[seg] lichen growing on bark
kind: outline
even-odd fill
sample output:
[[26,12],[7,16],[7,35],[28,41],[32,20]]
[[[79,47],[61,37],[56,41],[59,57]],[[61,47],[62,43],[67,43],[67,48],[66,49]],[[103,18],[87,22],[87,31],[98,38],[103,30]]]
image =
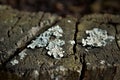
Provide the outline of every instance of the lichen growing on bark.
[[13,65],[15,65],[19,63],[20,62],[16,59],[12,60],[10,63]]
[[50,28],[46,31],[43,33],[38,36],[40,37],[38,37],[34,40],[33,40],[31,44],[26,47],[33,49],[36,47],[44,47],[48,50],[47,54],[50,56],[52,56],[56,59],[59,59],[64,56],[63,53],[65,53],[65,52],[62,47],[65,43],[65,41],[60,39],[63,35],[63,31],[61,27],[59,25],[55,25],[57,26],[54,26]]
[[24,59],[27,54],[26,55],[25,50],[24,50],[18,54],[21,60]]
[[113,41],[115,38],[112,36],[108,36],[107,32],[108,31],[97,28],[93,28],[93,30],[86,30],[86,35],[87,33],[88,37],[84,39],[83,37],[82,42],[83,46],[87,46],[98,47],[106,46],[107,43]]

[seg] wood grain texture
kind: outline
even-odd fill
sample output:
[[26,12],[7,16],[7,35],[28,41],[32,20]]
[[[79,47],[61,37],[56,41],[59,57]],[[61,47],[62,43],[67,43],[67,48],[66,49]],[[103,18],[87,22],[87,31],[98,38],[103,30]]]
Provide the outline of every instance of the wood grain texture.
[[[9,79],[16,80],[48,80],[120,80],[120,76],[119,78],[120,72],[120,15],[104,14],[96,14],[86,15],[82,17],[78,20],[78,19],[71,16],[67,16],[63,18],[54,14],[46,13],[42,12],[34,13],[18,11],[6,6],[0,6],[0,59],[0,79],[3,80],[11,80]],[[59,60],[54,59],[54,58],[47,55],[47,51],[45,48],[41,48],[31,49],[27,48],[27,45],[31,43],[32,40],[36,39],[37,36],[45,31],[51,27],[56,25],[59,25],[63,30],[64,33],[62,39],[65,40],[65,46],[63,46],[65,53],[63,58]],[[82,44],[82,38],[86,38],[85,30],[89,30],[94,28],[99,28],[105,30],[107,30],[108,34],[108,35],[115,36],[115,40],[109,43],[104,47],[100,47],[100,48],[93,47],[89,49],[87,47],[83,47]],[[20,53],[23,52],[27,54],[21,61],[19,54]],[[18,64],[14,65],[11,64],[11,61],[16,59],[20,62]],[[74,40],[76,43],[73,45],[70,44],[69,40]],[[3,76],[6,74],[8,77]]]

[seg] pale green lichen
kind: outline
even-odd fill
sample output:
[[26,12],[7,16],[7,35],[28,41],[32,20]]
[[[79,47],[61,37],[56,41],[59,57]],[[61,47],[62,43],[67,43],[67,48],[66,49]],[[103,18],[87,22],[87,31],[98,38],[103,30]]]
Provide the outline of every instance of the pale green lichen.
[[71,45],[74,45],[75,43],[75,41],[73,40],[71,40],[69,41]]
[[19,64],[18,63],[20,62],[16,59],[13,60],[9,62],[13,65]]
[[60,39],[63,35],[63,31],[61,27],[59,25],[55,25],[57,26],[54,26],[48,29],[48,30],[43,33],[38,36],[40,37],[38,37],[34,40],[33,40],[31,44],[26,47],[33,49],[36,47],[44,47],[48,50],[47,54],[50,56],[52,56],[56,59],[61,59],[59,58],[63,57],[63,54],[65,51],[64,52],[62,47],[65,43],[65,41]]
[[23,51],[18,54],[21,60],[22,59],[27,55],[25,52],[25,51]]
[[107,43],[113,41],[115,38],[112,36],[108,36],[107,32],[108,31],[97,28],[93,28],[93,30],[86,30],[86,34],[89,36],[85,39],[82,39],[82,42],[83,46],[90,46],[97,47],[106,46]]

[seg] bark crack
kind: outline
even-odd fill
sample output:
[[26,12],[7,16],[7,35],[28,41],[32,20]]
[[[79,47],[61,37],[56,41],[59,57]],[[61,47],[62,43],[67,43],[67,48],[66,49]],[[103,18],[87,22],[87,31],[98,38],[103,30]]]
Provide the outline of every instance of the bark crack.
[[[82,64],[82,68],[81,73],[79,77],[79,80],[83,80],[85,76],[86,65],[85,58],[86,55],[84,54],[80,56],[80,63]],[[77,37],[78,29],[78,25],[80,22],[79,21],[81,20],[78,19],[75,26],[75,30],[74,39],[75,43],[73,47],[73,51],[75,56],[75,60],[77,60],[78,59],[76,53],[77,55],[76,51],[77,52],[76,48],[77,44]]]
[[75,57],[75,61],[77,57],[76,56],[76,49],[77,43],[77,39],[78,27],[79,21],[78,19],[75,25],[75,29],[74,38],[75,44],[73,46],[73,50]]
[[[20,53],[20,52],[24,50],[31,41],[32,39],[30,41],[23,45],[22,46],[22,47],[16,49],[16,50],[13,55],[12,55],[2,64],[3,68],[7,69],[5,68],[7,63]],[[16,23],[15,23],[13,27],[11,27],[11,28],[8,32],[8,37],[11,37],[9,35],[9,31],[10,31],[14,28],[15,24],[16,26],[17,24],[21,18],[20,16],[18,20]],[[43,14],[38,23],[38,26],[41,21],[44,15],[45,14]],[[38,35],[34,36],[35,37]]]
[[80,78],[79,80],[84,80],[86,68],[85,56],[87,55],[83,54],[80,58],[80,62],[82,63],[82,68]]
[[117,36],[117,34],[119,34],[116,26],[114,27],[115,29],[115,41],[118,48],[120,51],[120,47],[117,41],[118,41]]

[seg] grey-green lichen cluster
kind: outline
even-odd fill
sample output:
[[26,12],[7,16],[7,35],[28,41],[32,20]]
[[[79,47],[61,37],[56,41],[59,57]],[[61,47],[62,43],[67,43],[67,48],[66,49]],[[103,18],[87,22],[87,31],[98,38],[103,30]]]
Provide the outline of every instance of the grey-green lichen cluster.
[[108,36],[107,32],[108,31],[97,28],[93,28],[93,30],[86,30],[86,34],[89,36],[85,39],[82,39],[82,42],[83,46],[88,46],[99,47],[106,46],[107,43],[113,41],[115,38],[112,36]]
[[[27,54],[24,52],[27,50],[24,50],[18,54],[20,60],[23,60]],[[15,58],[15,59],[10,61],[11,64],[14,65],[18,64],[19,62],[19,60]]]
[[19,63],[20,62],[16,59],[12,60],[10,63],[13,65],[15,65]]
[[54,26],[50,28],[46,31],[38,36],[35,40],[33,40],[31,44],[26,47],[33,49],[36,47],[44,47],[48,50],[47,54],[50,56],[52,56],[56,59],[59,59],[63,57],[64,56],[63,53],[65,53],[65,52],[62,47],[65,43],[65,41],[60,39],[63,35],[63,31],[61,27],[59,25],[55,25],[57,26]]

